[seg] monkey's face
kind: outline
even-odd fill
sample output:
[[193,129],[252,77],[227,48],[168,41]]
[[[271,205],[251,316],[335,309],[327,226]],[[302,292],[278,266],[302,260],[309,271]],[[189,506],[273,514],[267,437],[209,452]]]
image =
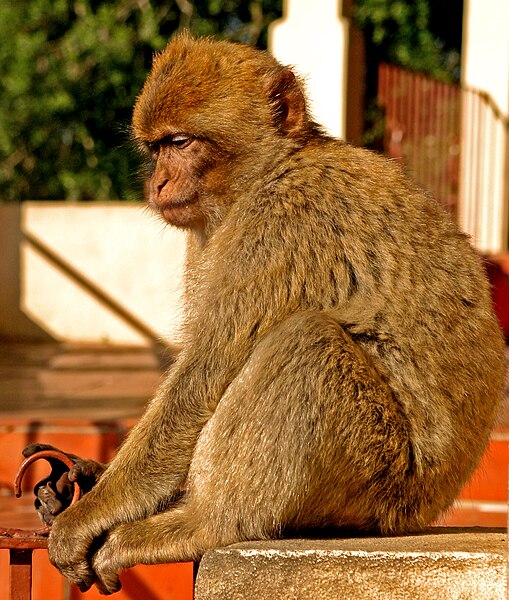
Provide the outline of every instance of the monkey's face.
[[[185,228],[202,228],[221,217],[225,208],[233,202],[232,188],[241,180],[246,184],[247,174],[253,173],[258,163],[254,155],[259,144],[253,139],[252,124],[258,122],[254,136],[264,129],[258,125],[269,118],[270,110],[266,103],[255,102],[253,87],[239,82],[241,69],[247,69],[245,62],[233,68],[228,56],[207,41],[197,42],[185,36],[177,36],[162,53],[155,57],[152,70],[135,105],[133,116],[133,134],[141,149],[151,157],[153,166],[149,186],[149,203],[169,224]],[[253,49],[238,47],[241,53],[252,60]],[[250,165],[246,166],[246,159],[238,160],[242,156],[249,157]],[[230,45],[225,45],[225,52],[231,52]],[[274,59],[268,57],[271,65]]]
[[201,39],[195,40],[186,35],[174,38],[162,53],[156,56],[150,73],[134,108],[133,117],[133,134],[140,146],[152,157],[154,167],[149,186],[149,203],[172,225],[187,228],[202,228],[221,221],[226,208],[251,186],[259,185],[267,171],[306,137],[307,118],[303,93],[293,73],[279,65],[273,57],[249,47]]
[[171,133],[156,141],[147,142],[143,144],[152,157],[154,166],[149,185],[149,204],[169,223],[175,226],[185,228],[202,226],[208,219],[207,199],[215,197],[221,193],[221,171],[224,167],[224,161],[221,153],[214,151],[212,142],[194,136],[185,132]]

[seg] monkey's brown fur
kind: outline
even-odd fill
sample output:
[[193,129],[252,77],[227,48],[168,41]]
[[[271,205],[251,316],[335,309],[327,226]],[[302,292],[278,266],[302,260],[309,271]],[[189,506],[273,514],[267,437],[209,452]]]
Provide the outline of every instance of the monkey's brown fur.
[[146,413],[97,484],[80,502],[57,517],[50,539],[51,560],[84,590],[95,581],[104,593],[118,590],[117,570],[137,564],[197,559],[206,549],[243,540],[269,538],[301,528],[330,526],[397,534],[422,529],[448,507],[474,469],[485,447],[501,393],[503,341],[490,304],[489,291],[479,260],[467,241],[436,203],[407,180],[398,166],[378,156],[323,135],[308,115],[300,82],[269,55],[244,46],[179,35],[155,60],[153,69],[137,101],[132,122],[136,140],[153,155],[155,166],[151,184],[151,204],[169,223],[189,230],[184,347]]

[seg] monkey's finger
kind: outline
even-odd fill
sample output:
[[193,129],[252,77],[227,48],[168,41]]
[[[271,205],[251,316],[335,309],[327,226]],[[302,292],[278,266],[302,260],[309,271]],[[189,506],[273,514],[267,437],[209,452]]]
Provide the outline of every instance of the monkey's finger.
[[73,482],[77,482],[79,478],[82,473],[82,467],[80,462],[79,461],[69,470],[68,475],[68,477],[69,481]]
[[[50,450],[53,451],[61,452],[69,458],[74,461],[78,460],[78,456],[71,453],[63,452],[58,448],[54,446],[49,444],[37,443],[31,443],[26,446],[22,451],[22,455],[26,458],[38,452]],[[47,458],[48,462],[52,463],[52,459]]]
[[60,568],[61,573],[82,592],[86,592],[96,581],[95,573],[89,569],[90,567],[87,561],[83,561],[75,565]]
[[100,593],[104,595],[113,594],[122,588],[119,576],[120,566],[116,559],[119,555],[119,549],[112,547],[110,534],[106,539],[102,547],[96,552],[92,558],[92,566],[95,576],[95,583]]
[[41,520],[45,526],[48,525],[52,525],[55,516],[51,514],[46,505],[39,500],[40,499],[36,499],[34,505],[38,515]]
[[103,575],[101,578],[96,581],[96,585],[100,593],[104,595],[109,595],[114,593],[120,590],[122,586],[119,578],[117,573],[113,574],[109,574],[108,576]]
[[35,443],[31,443],[25,447],[22,451],[22,455],[26,458],[40,451],[47,450],[58,450],[54,446],[47,444]]
[[54,483],[54,487],[57,495],[64,499],[64,500],[69,499],[72,497],[74,489],[73,484],[68,477],[67,472],[64,472],[58,480]]
[[57,497],[48,495],[47,498],[41,495],[39,498],[41,504],[44,508],[44,511],[54,517],[60,513],[64,508],[63,504]]
[[97,474],[97,463],[84,459],[78,459],[75,464],[68,473],[68,477],[71,482],[76,482],[82,479],[93,477]]

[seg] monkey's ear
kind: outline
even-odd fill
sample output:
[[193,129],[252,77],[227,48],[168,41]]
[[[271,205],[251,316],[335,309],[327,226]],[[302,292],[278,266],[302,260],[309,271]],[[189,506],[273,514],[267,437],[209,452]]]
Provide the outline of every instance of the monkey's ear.
[[274,70],[267,74],[265,84],[268,95],[269,102],[271,106],[274,124],[280,132],[284,135],[292,137],[296,137],[302,134],[306,128],[307,117],[306,108],[306,100],[300,84],[292,71],[286,67],[274,69]]

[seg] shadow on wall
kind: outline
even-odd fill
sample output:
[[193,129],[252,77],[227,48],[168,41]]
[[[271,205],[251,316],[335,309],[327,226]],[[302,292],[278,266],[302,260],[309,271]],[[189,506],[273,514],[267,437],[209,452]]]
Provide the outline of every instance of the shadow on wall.
[[0,297],[0,337],[9,341],[16,341],[21,340],[43,342],[55,341],[54,337],[27,316],[21,309],[22,288],[21,275],[21,247],[23,236],[21,229],[21,204],[10,204],[1,207],[2,217],[0,224],[0,279],[2,286]]

